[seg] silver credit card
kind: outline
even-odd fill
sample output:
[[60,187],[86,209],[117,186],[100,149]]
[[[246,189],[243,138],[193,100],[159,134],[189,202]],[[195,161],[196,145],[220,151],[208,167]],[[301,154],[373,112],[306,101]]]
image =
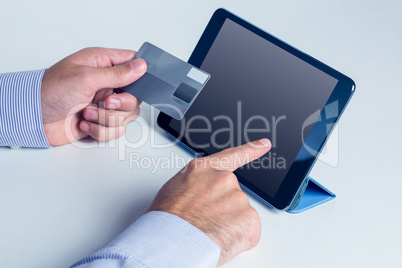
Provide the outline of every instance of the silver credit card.
[[210,78],[210,74],[197,68],[186,62],[147,42],[145,42],[136,54],[134,58],[141,58],[145,60],[147,64],[147,72],[139,79],[135,82],[123,88],[122,89],[170,116],[179,121],[184,115]]

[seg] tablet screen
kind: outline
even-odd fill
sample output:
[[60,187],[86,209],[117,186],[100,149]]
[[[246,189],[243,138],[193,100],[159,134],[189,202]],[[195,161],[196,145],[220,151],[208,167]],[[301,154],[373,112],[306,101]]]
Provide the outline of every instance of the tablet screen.
[[250,141],[266,137],[270,139],[272,143],[271,151],[259,159],[237,170],[238,174],[273,198],[301,148],[305,139],[312,128],[313,124],[306,125],[306,120],[311,118],[315,122],[330,96],[336,85],[338,80],[234,22],[227,18],[204,60],[200,68],[211,74],[210,80],[186,114],[182,121],[171,120],[169,126],[184,136],[192,148],[200,148],[208,154],[214,153],[223,149],[240,145]]

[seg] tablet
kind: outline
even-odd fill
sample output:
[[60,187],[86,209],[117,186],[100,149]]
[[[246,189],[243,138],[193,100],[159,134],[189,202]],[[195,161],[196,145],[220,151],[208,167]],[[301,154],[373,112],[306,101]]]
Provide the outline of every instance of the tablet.
[[315,162],[327,139],[354,92],[355,86],[353,81],[348,77],[233,14],[223,9],[218,9],[213,15],[190,58],[189,63],[211,74],[211,78],[182,120],[178,121],[162,113],[158,116],[158,123],[169,135],[178,140],[189,149],[202,156],[213,154],[226,148],[237,146],[250,141],[266,137],[271,140],[272,148],[266,155],[236,170],[235,173],[242,187],[272,207],[282,210],[287,210],[306,181],[310,170]]

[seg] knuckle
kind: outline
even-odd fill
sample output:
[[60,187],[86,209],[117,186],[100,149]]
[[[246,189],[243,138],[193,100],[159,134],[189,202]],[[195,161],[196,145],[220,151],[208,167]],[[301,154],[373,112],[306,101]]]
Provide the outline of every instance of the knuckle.
[[116,115],[116,126],[124,126],[125,124],[126,119],[125,115]]
[[84,119],[88,120],[88,116],[89,110],[91,108],[86,107],[85,109],[84,107],[83,114]]
[[119,130],[116,138],[120,138],[124,135],[126,131],[126,127],[125,126],[121,126],[118,128]]
[[141,100],[133,96],[134,100],[134,106],[138,109],[140,106],[142,102]]
[[232,172],[222,171],[219,176],[215,179],[215,186],[218,187],[231,188],[237,184],[237,177]]
[[92,132],[94,134],[90,135],[97,140],[101,141],[105,141],[106,140],[106,136],[105,131],[101,129],[97,129]]
[[133,111],[138,108],[139,104],[139,100],[134,96],[128,93],[129,94],[124,94],[122,97],[123,101],[125,102],[127,107],[128,107]]
[[239,190],[234,193],[234,198],[238,204],[244,205],[248,205],[249,207],[249,201],[248,197],[243,191]]
[[249,247],[252,248],[256,246],[259,242],[260,240],[261,228],[261,224],[260,219],[258,213],[254,208],[250,207],[248,218],[250,222],[249,226],[251,231],[250,233],[249,242]]
[[78,53],[86,53],[90,52],[95,48],[91,47],[86,47],[82,49],[77,52]]
[[97,140],[101,141],[105,141],[106,139],[106,137],[105,128],[95,123],[91,123],[90,126],[89,132],[91,137]]
[[136,106],[134,109],[126,114],[125,119],[127,122],[131,122],[136,120],[139,117],[141,110],[139,106]]
[[134,117],[135,115],[135,119],[133,120],[138,119],[136,118],[140,115],[141,111],[141,108],[139,106],[134,110],[133,115]]
[[105,122],[106,126],[111,127],[115,127],[124,126],[125,116],[125,115],[115,111],[108,111],[108,113],[105,119]]
[[96,54],[94,55],[101,54],[103,51],[104,53],[104,48],[100,47],[88,47],[81,49],[79,52],[87,54]]
[[192,160],[187,164],[187,168],[188,172],[193,173],[198,173],[204,170],[206,166],[206,159],[202,157],[203,158],[196,158]]
[[124,75],[122,70],[123,69],[119,67],[121,66],[115,66],[111,67],[112,69],[112,74],[114,77],[115,78],[121,80],[124,76],[122,75]]
[[130,72],[130,67],[126,65],[118,65],[110,67],[111,68],[111,72],[112,78],[116,80],[121,82],[118,84],[124,84],[127,79],[128,76],[127,76]]
[[124,120],[123,124],[126,125],[129,123],[134,121],[139,117],[140,113],[140,109],[138,107],[138,109],[134,111],[134,113],[129,116]]
[[230,148],[225,149],[226,152],[231,155],[235,154],[237,151],[235,148],[232,147]]
[[200,164],[200,160],[196,158],[196,159],[191,160],[188,164],[188,167],[190,171],[195,171],[199,165]]
[[134,111],[138,109],[139,109],[139,107],[140,103],[138,99],[134,97],[132,97],[131,99],[130,108],[131,106],[133,111]]
[[122,137],[124,134],[126,129],[125,126],[121,126],[117,127],[99,127],[96,132],[95,130],[91,136],[96,139],[100,141],[105,141]]
[[139,116],[139,112],[138,114],[133,114],[127,117],[122,121],[121,125],[124,125],[125,126],[130,123],[135,121]]
[[79,83],[85,86],[91,86],[93,83],[93,73],[87,68],[78,68],[75,74],[77,77]]
[[257,210],[250,206],[250,210],[249,211],[250,215],[249,216],[253,223],[259,224],[260,222],[260,218],[258,213]]
[[115,117],[109,114],[108,115],[104,115],[106,116],[100,120],[99,119],[99,123],[106,126],[107,127],[114,127],[112,126],[116,125],[116,121]]

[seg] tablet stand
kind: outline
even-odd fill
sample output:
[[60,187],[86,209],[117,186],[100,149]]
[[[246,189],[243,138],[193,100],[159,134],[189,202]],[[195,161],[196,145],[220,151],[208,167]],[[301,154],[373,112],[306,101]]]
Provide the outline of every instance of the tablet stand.
[[306,188],[304,192],[300,197],[298,205],[295,208],[287,210],[287,212],[292,213],[299,213],[314,207],[331,200],[335,198],[335,195],[310,177],[308,177],[308,183]]

